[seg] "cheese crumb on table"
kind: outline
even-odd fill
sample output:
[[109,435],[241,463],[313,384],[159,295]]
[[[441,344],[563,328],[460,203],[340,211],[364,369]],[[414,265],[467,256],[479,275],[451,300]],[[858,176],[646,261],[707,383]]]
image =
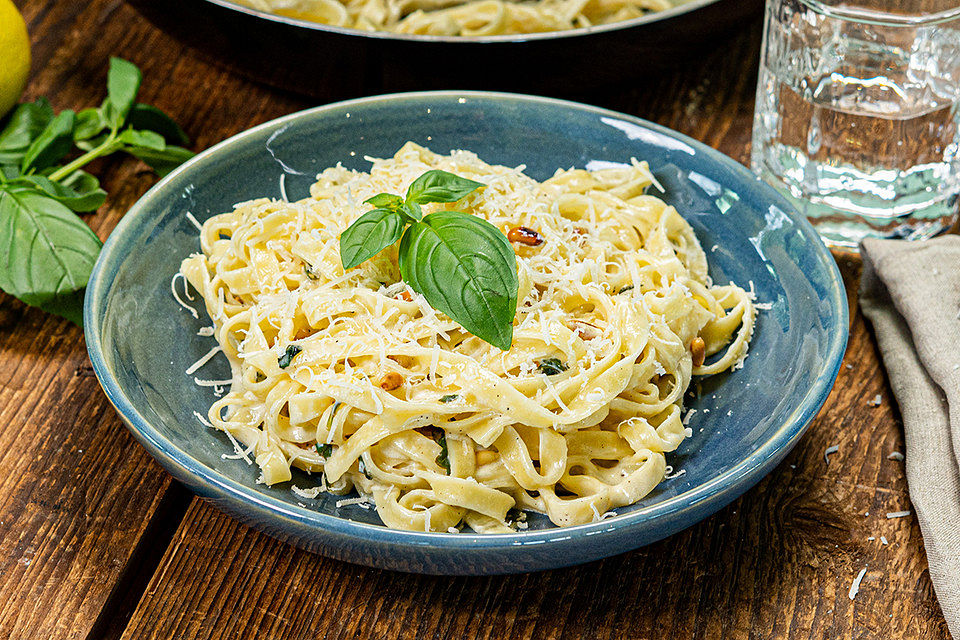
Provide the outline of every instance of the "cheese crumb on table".
[[849,591],[848,596],[851,601],[855,599],[859,591],[861,583],[867,571],[865,566],[858,574],[854,580],[851,586]]
[[839,445],[828,446],[824,453],[824,459],[828,465],[830,461],[829,456],[838,452],[839,450]]

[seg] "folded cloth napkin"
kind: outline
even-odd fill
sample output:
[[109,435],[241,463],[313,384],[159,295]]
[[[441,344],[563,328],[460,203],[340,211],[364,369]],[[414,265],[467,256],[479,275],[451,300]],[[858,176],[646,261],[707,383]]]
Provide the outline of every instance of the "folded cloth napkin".
[[903,418],[906,447],[906,470],[910,496],[919,522],[926,549],[931,579],[951,633],[960,640],[960,293],[960,236],[946,236],[926,241],[866,239],[862,242],[863,272],[860,287],[860,306],[873,326],[887,372]]

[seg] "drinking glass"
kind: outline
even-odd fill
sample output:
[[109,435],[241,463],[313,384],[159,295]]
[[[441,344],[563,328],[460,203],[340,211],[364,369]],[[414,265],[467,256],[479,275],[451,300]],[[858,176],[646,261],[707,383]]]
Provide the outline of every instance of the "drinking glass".
[[754,171],[792,200],[817,229],[826,244],[854,249],[864,236],[924,239],[948,230],[956,220],[960,177],[960,113],[960,0],[767,0],[750,163]]

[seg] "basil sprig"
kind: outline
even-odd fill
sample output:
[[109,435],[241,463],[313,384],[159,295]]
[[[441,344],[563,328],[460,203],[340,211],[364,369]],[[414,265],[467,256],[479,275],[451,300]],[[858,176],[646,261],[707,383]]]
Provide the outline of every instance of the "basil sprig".
[[178,125],[158,108],[136,102],[142,75],[134,64],[118,58],[111,58],[107,84],[108,95],[100,107],[55,114],[46,98],[19,105],[0,127],[0,289],[31,305],[82,323],[82,295],[102,242],[75,213],[95,211],[107,198],[96,177],[80,169],[92,160],[121,150],[139,158],[162,176],[194,154],[181,146],[189,141]]
[[420,204],[456,202],[484,185],[441,170],[430,170],[410,184],[405,197],[383,193],[364,201],[376,207],[361,216],[342,233],[340,240],[341,261],[345,269],[353,268],[399,241],[399,265],[402,278],[415,291],[424,296],[428,303],[460,324],[472,334],[503,350],[509,350],[512,343],[513,324],[517,303],[518,281],[515,255],[505,235],[484,219],[460,211],[446,210],[423,216]]

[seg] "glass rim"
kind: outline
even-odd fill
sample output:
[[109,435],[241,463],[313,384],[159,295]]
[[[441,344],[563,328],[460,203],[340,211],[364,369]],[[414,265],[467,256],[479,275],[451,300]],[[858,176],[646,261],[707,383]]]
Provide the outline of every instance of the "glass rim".
[[936,12],[921,14],[901,14],[859,7],[842,5],[838,6],[828,4],[821,0],[798,0],[816,12],[826,16],[850,21],[876,25],[898,27],[922,26],[933,25],[960,19],[960,4],[951,8]]

